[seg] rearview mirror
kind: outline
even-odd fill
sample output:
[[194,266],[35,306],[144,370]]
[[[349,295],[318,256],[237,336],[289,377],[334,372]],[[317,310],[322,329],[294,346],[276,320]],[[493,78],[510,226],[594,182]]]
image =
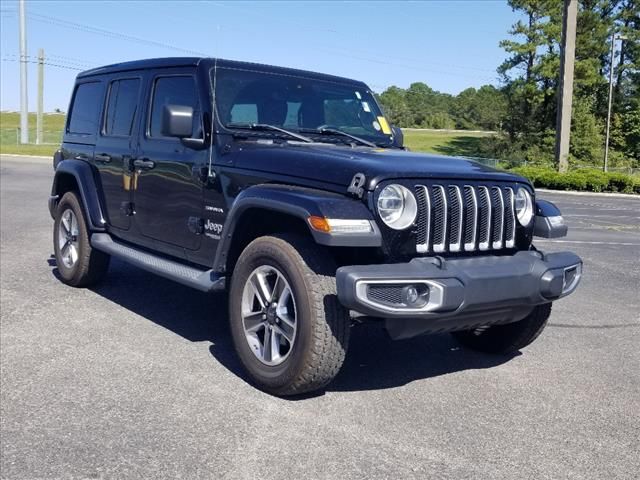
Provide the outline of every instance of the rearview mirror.
[[193,108],[189,106],[175,105],[165,105],[163,110],[162,125],[161,132],[163,136],[183,138],[188,138],[192,136],[193,128]]
[[404,136],[402,131],[399,127],[395,126],[392,126],[391,129],[392,129],[393,141],[393,145],[399,148],[404,148]]

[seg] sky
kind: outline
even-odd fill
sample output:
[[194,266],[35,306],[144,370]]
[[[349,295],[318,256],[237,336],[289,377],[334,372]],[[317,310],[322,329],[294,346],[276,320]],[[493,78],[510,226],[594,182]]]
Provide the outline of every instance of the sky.
[[[44,111],[67,110],[74,77],[81,70],[118,62],[145,58],[175,56],[211,56],[298,68],[363,80],[375,91],[380,92],[392,85],[405,88],[414,82],[424,82],[437,91],[455,94],[469,87],[499,83],[495,68],[505,59],[505,53],[498,44],[518,17],[503,0],[434,1],[409,2],[397,1],[317,1],[313,2],[173,1],[26,0],[27,22],[27,53],[31,62],[36,60],[39,47],[44,49],[46,58],[44,96]],[[0,0],[0,88],[0,110],[19,110],[19,62],[18,1]],[[29,63],[28,73],[29,111],[35,111],[37,66]]]

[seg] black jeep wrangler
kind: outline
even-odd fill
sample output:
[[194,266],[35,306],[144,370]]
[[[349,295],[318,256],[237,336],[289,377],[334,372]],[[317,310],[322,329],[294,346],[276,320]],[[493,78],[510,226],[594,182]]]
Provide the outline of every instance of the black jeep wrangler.
[[536,199],[531,184],[524,178],[465,159],[413,153],[403,148],[402,132],[389,124],[370,89],[360,81],[297,70],[208,58],[168,58],[117,64],[83,72],[77,76],[61,147],[54,157],[55,174],[49,206],[54,222],[54,246],[58,272],[65,283],[79,288],[98,282],[106,273],[111,255],[204,292],[229,290],[230,327],[237,354],[253,381],[262,389],[280,396],[323,388],[339,371],[347,350],[351,325],[360,322],[379,322],[394,339],[436,332],[452,332],[463,345],[486,352],[503,353],[523,348],[538,336],[549,318],[552,302],[574,291],[581,277],[582,260],[571,252],[546,254],[533,248],[532,236],[559,237],[568,230],[554,204]]

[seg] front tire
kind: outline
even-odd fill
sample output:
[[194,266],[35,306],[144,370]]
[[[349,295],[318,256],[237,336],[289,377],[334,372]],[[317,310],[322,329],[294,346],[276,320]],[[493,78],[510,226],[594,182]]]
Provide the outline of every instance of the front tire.
[[54,252],[58,271],[63,282],[73,287],[86,287],[98,283],[105,275],[109,267],[110,256],[91,247],[88,229],[80,200],[75,192],[67,192],[63,196],[57,206],[54,224]]
[[236,263],[230,288],[230,327],[236,351],[245,369],[258,387],[270,393],[284,396],[304,393],[325,387],[335,376],[343,364],[349,338],[349,315],[338,302],[334,277],[336,266],[328,253],[302,237],[293,235],[275,235],[258,238],[248,245]]
[[451,333],[461,344],[472,349],[487,353],[506,354],[517,351],[531,344],[544,330],[551,312],[551,303],[536,306],[528,316],[517,322],[469,330],[455,332]]

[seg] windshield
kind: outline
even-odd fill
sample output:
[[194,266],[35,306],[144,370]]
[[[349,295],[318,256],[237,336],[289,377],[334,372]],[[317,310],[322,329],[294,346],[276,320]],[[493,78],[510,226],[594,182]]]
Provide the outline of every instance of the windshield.
[[322,129],[339,130],[380,145],[389,145],[392,139],[390,126],[380,110],[371,92],[362,86],[320,79],[227,68],[218,68],[216,78],[212,80],[215,87],[215,98],[218,117],[223,126],[228,129],[255,124],[265,124],[279,127],[295,132],[302,132],[313,135],[316,129],[319,134],[314,140],[341,143],[353,141],[347,137],[338,135],[332,136]]

